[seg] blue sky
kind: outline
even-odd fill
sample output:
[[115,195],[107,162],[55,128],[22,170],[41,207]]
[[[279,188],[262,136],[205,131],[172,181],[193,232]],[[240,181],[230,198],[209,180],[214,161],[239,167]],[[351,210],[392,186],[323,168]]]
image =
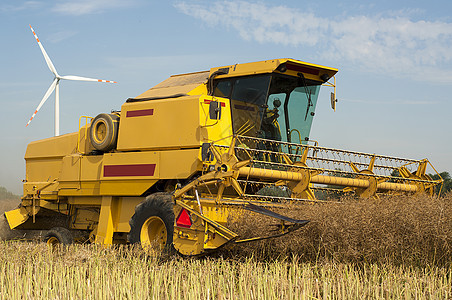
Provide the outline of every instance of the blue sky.
[[439,171],[452,171],[451,111],[452,61],[452,1],[319,1],[204,1],[87,0],[77,1],[38,1],[2,0],[0,4],[0,96],[1,110],[0,185],[21,194],[21,181],[25,175],[24,153],[28,142],[53,136],[54,96],[50,97],[29,126],[25,126],[53,79],[29,27],[32,25],[59,73],[63,75],[76,75],[117,81],[118,84],[64,81],[60,85],[61,134],[77,131],[79,115],[95,116],[99,113],[119,109],[127,98],[136,96],[173,74],[205,70],[212,67],[267,59],[287,57],[338,68],[338,109],[334,113],[329,107],[329,89],[321,92],[310,137],[325,146],[418,159],[428,158]]

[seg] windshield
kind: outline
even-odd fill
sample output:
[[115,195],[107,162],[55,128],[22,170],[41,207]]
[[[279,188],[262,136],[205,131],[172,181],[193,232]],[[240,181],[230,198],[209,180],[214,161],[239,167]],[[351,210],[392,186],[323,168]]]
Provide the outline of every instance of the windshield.
[[261,75],[257,76],[251,76],[232,79],[222,80],[217,83],[214,90],[214,95],[220,97],[229,98],[231,101],[231,106],[233,126],[233,131],[235,134],[254,137],[260,137],[261,124],[266,108],[266,102],[271,75]]
[[273,132],[279,131],[280,135],[272,135],[272,130],[265,138],[276,140],[281,140],[286,142],[305,143],[309,138],[312,123],[317,102],[320,85],[307,82],[306,85],[299,86],[287,91],[282,91],[279,89],[272,89],[268,99],[269,108],[267,115],[271,122],[268,127],[273,128]]
[[308,80],[303,77],[297,77],[280,74],[266,74],[262,75],[217,80],[215,84],[214,95],[230,99],[233,125],[233,130],[235,134],[281,141],[297,143],[306,143],[309,136],[321,82]]

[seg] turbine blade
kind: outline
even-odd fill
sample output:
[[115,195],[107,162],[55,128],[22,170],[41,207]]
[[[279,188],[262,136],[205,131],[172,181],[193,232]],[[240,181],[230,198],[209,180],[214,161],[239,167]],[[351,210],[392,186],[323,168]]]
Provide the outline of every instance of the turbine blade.
[[70,75],[66,75],[68,76],[60,76],[61,79],[69,80],[82,81],[88,81],[99,82],[114,83],[118,83],[114,81],[113,81],[97,79],[90,78],[78,76]]
[[57,77],[59,77],[58,73],[57,73],[56,69],[53,64],[46,52],[39,39],[37,35],[31,25],[29,25],[38,44],[44,57],[47,64],[51,72]]
[[48,89],[38,106],[31,117],[26,126],[27,127],[35,116],[39,110],[43,105],[48,98],[54,90],[56,86],[58,83],[59,79],[55,78],[54,80]]

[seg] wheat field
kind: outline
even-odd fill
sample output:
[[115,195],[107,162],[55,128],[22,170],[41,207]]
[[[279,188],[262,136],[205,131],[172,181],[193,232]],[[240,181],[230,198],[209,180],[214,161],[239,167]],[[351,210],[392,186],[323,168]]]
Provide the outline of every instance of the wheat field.
[[360,264],[330,262],[316,263],[300,262],[295,256],[290,259],[261,262],[252,258],[238,260],[227,258],[215,258],[187,259],[175,257],[159,259],[148,256],[140,250],[128,247],[104,248],[92,245],[74,245],[51,251],[45,244],[19,242],[1,242],[0,247],[0,298],[5,299],[403,299],[451,299],[452,274],[450,268],[436,267],[417,268],[410,266],[395,266],[391,264]]
[[[53,249],[38,241],[8,240],[0,241],[0,299],[7,299],[452,299],[452,194],[442,198],[390,196],[375,200],[358,201],[353,199],[345,199],[340,203],[332,203],[327,205],[309,204],[298,210],[289,207],[284,213],[296,217],[303,217],[312,221],[305,228],[280,238],[227,248],[208,256],[197,258],[184,258],[176,255],[152,256],[136,246],[117,246],[107,248],[95,245],[72,245]],[[265,218],[246,214],[229,225],[244,236],[265,232],[268,222]]]
[[[425,267],[431,265],[452,265],[452,193],[444,197],[438,198],[433,198],[425,196],[385,196],[378,199],[357,200],[352,198],[345,198],[340,202],[324,204],[307,204],[298,209],[290,207],[279,212],[294,218],[311,220],[309,224],[296,232],[281,238],[257,242],[251,248],[246,245],[232,249],[241,255],[245,254],[266,259],[275,258],[296,254],[304,261],[315,262],[326,259],[340,262],[361,263],[365,262],[374,263],[389,263],[411,265]],[[230,226],[237,232],[246,237],[265,233],[273,222],[268,218],[251,214],[245,214]]]

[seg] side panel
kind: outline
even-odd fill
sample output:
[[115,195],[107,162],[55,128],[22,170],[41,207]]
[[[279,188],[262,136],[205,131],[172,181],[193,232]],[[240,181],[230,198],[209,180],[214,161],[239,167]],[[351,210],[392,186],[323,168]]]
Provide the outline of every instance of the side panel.
[[50,138],[32,142],[28,145],[25,156],[26,160],[30,159],[41,158],[62,157],[69,154],[76,153],[77,143],[77,133],[72,133]]
[[118,151],[156,149],[175,149],[200,147],[200,140],[199,107],[199,97],[195,96],[189,96],[177,98],[146,101],[142,102],[126,103],[122,106],[121,117],[117,147]]
[[66,187],[67,188],[71,187],[74,188],[78,188],[78,181],[80,180],[81,164],[82,156],[78,155],[69,155],[62,158],[62,164],[60,172],[59,180],[60,184],[60,188]]
[[63,157],[76,153],[77,143],[77,133],[72,133],[33,142],[28,145],[25,156],[26,164],[26,180],[24,184],[24,195],[32,194],[36,188],[41,188],[42,186],[46,186],[44,193],[56,193],[59,184],[56,182],[50,185],[46,184],[60,178],[60,173],[63,163]]
[[[225,98],[215,97],[203,95],[199,100],[200,112],[200,122],[202,130],[201,131],[201,137],[203,142],[207,142],[218,141],[217,144],[224,145],[229,145],[231,141],[229,137],[233,135],[232,126],[230,100]],[[210,119],[209,114],[209,106],[212,101],[218,101],[221,111],[221,118],[217,120]]]
[[103,195],[123,195],[138,196],[143,193],[159,179],[185,179],[202,168],[201,162],[198,158],[200,149],[187,149],[185,150],[151,151],[140,152],[112,153],[104,154],[100,180],[100,193]]
[[145,152],[111,153],[105,153],[103,158],[100,181],[100,193],[103,195],[140,195],[143,193],[159,179],[159,175],[160,163],[159,165],[160,152],[147,151]]
[[50,182],[58,178],[59,178],[60,172],[62,165],[62,157],[50,157],[46,158],[35,158],[26,160],[26,182]]
[[77,195],[81,196],[100,195],[100,179],[102,167],[103,155],[90,156],[72,155],[63,158],[62,168],[59,183],[59,190],[58,194],[61,196],[70,196]]
[[200,148],[197,149],[172,150],[164,151],[160,151],[160,164],[159,173],[160,179],[185,179],[189,177],[197,171],[202,171],[202,163],[200,157]]
[[71,155],[64,157],[61,164],[60,179],[56,185],[46,189],[58,189],[58,196],[98,196],[102,195],[121,196],[137,196],[141,195],[150,187],[160,179],[185,179],[189,177],[194,173],[202,169],[202,164],[199,158],[201,149],[189,149],[158,151],[130,152],[116,153],[106,153],[103,155],[89,156]]

